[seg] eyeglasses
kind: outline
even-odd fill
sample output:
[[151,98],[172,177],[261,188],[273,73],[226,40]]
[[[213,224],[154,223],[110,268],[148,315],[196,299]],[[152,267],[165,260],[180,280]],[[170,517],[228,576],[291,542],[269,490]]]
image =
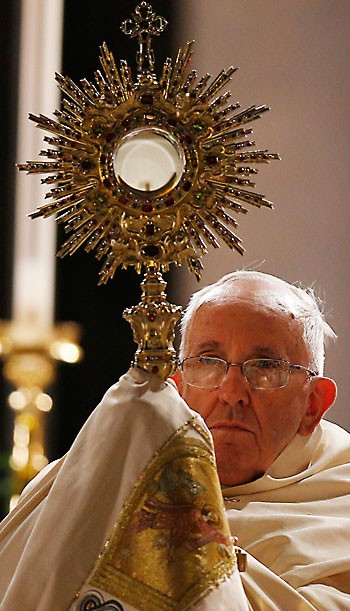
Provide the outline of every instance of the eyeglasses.
[[230,367],[240,367],[242,373],[252,388],[262,390],[271,390],[285,387],[288,383],[290,376],[293,371],[306,371],[310,379],[311,378],[318,375],[318,373],[300,365],[291,364],[289,361],[281,359],[259,358],[246,360],[244,363],[230,363],[221,358],[208,356],[192,356],[184,359],[180,364],[184,380],[189,385],[200,388],[213,389],[219,387],[228,371]]

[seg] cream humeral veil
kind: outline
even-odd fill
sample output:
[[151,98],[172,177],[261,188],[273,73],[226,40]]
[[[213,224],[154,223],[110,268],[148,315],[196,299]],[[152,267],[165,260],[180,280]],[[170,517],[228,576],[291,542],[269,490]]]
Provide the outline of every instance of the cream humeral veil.
[[5,520],[0,531],[0,610],[16,611],[20,608],[33,611],[84,611],[91,609],[181,610],[194,606],[199,609],[234,610],[248,609],[236,564],[217,474],[211,438],[201,418],[187,406],[170,383],[138,369],[131,369],[108,391],[79,434],[67,455],[46,468],[24,491],[17,507]]

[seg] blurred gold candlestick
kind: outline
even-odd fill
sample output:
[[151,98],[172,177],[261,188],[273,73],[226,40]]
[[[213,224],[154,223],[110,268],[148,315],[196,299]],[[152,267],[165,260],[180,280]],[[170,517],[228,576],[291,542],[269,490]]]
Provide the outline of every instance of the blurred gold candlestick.
[[11,480],[11,493],[10,506],[15,505],[19,495],[26,484],[47,464],[45,432],[45,414],[51,410],[53,403],[51,396],[45,392],[55,382],[57,361],[72,363],[76,362],[81,358],[82,352],[78,344],[79,328],[75,323],[63,323],[40,331],[33,325],[14,322],[0,321],[0,354],[4,362],[3,372],[5,378],[13,388],[9,396],[9,404],[14,413],[13,444],[10,458]]

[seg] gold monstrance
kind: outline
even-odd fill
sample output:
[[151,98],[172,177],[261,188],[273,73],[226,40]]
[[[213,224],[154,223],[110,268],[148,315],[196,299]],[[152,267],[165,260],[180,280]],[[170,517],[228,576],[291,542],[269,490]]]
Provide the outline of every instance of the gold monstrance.
[[41,182],[53,186],[46,196],[50,201],[41,206],[32,214],[32,218],[55,215],[71,235],[59,250],[58,255],[72,254],[82,245],[87,252],[95,250],[97,258],[104,261],[100,273],[100,283],[105,283],[113,277],[117,268],[132,266],[139,272],[145,269],[141,302],[124,312],[124,317],[131,323],[137,348],[134,365],[165,378],[172,374],[176,367],[176,355],[173,347],[174,329],[182,308],[168,303],[164,290],[167,285],[162,277],[172,263],[179,265],[186,262],[190,271],[200,280],[202,265],[201,260],[208,246],[219,247],[218,239],[242,254],[241,240],[232,230],[237,224],[231,212],[247,212],[245,205],[272,207],[272,203],[250,189],[255,186],[250,177],[258,172],[251,165],[278,159],[278,155],[254,148],[254,142],[249,139],[252,129],[246,126],[261,116],[269,108],[254,105],[240,112],[238,103],[229,104],[230,93],[224,90],[236,68],[223,69],[213,81],[208,73],[199,80],[195,71],[188,68],[193,54],[193,41],[180,49],[175,62],[167,58],[159,80],[155,74],[152,37],[160,34],[167,25],[165,19],[155,14],[149,3],[141,2],[121,27],[124,33],[138,39],[136,82],[128,65],[123,59],[118,68],[105,43],[101,48],[101,71],[95,72],[95,84],[83,78],[80,88],[69,78],[57,74],[56,79],[63,94],[62,110],[55,111],[57,122],[42,115],[30,117],[39,127],[52,134],[43,139],[52,147],[41,153],[48,161],[28,162],[18,167],[26,172],[49,174]]

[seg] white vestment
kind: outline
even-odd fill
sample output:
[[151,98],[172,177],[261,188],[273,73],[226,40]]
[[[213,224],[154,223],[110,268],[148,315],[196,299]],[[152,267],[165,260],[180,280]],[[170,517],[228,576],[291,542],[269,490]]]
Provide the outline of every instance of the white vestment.
[[[256,611],[345,611],[350,609],[350,465],[350,435],[325,421],[310,438],[297,437],[281,454],[266,474],[254,482],[224,490],[228,518],[232,534],[238,536],[240,546],[248,552],[248,571],[225,570],[225,515],[221,514],[216,489],[210,490],[210,478],[216,479],[215,464],[210,457],[211,443],[204,423],[184,402],[173,387],[146,373],[131,371],[110,389],[83,428],[67,455],[45,469],[25,490],[16,509],[5,519],[0,529],[0,611],[84,611],[88,609],[183,609],[173,598],[169,607],[163,594],[154,600],[152,587],[143,589],[143,572],[157,584],[166,563],[171,569],[174,556],[184,554],[183,581],[206,560],[200,553],[211,546],[222,549],[224,570],[216,565],[203,573],[199,590],[194,579],[194,590],[198,595],[197,609],[221,611],[252,609]],[[176,500],[179,483],[185,492]],[[163,555],[166,561],[157,565],[155,559]],[[177,582],[181,590],[182,579],[177,568]],[[184,498],[194,498],[193,504],[186,505]],[[126,590],[126,599],[114,594]],[[139,562],[134,567],[132,548]],[[161,469],[156,465],[167,455]],[[169,547],[169,532],[175,545]],[[106,551],[98,561],[107,540]],[[120,575],[129,581],[120,582]]]
[[186,405],[172,385],[140,370],[132,369],[110,389],[82,429],[66,456],[45,468],[26,488],[17,506],[0,525],[0,611],[83,611],[98,609],[127,611],[138,609],[143,611],[180,610],[194,607],[200,611],[249,611],[238,571],[217,473],[211,436],[202,419]]
[[262,611],[306,611],[311,609],[319,611],[350,611],[350,435],[338,426],[322,420],[311,437],[296,436],[280,455],[264,476],[252,483],[223,489],[231,532],[238,536],[238,544],[248,552],[248,571],[240,575],[252,609]]

